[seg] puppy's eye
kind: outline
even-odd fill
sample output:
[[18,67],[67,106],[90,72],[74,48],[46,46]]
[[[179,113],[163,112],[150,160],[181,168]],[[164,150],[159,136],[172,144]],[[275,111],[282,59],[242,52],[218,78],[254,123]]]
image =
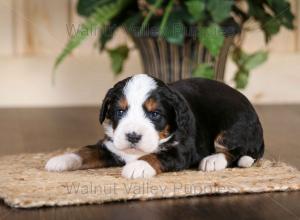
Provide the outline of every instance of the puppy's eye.
[[153,112],[148,112],[149,118],[153,120],[157,120],[160,119],[161,116],[159,112],[155,111]]
[[121,109],[120,109],[116,111],[116,115],[118,118],[122,118],[125,113],[125,111]]

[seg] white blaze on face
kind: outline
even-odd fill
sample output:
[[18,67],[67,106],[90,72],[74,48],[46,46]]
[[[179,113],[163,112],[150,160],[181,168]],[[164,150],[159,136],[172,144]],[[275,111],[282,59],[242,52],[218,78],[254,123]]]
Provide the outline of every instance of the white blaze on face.
[[124,117],[120,120],[118,125],[114,132],[113,141],[115,148],[122,150],[129,148],[131,144],[127,139],[126,134],[134,132],[139,135],[141,135],[141,140],[133,147],[136,149],[148,153],[155,151],[157,149],[159,142],[159,135],[150,119],[146,117],[143,107],[144,102],[146,101],[151,91],[157,88],[156,81],[155,83],[154,79],[144,74],[140,74],[134,76],[128,81],[123,90],[126,99],[129,107]]

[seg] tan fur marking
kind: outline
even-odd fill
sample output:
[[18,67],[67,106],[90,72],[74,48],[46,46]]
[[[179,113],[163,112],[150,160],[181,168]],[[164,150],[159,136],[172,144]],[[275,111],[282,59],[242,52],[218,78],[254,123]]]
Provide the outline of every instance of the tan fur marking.
[[157,103],[153,98],[149,98],[151,99],[146,100],[144,104],[144,105],[146,108],[148,112],[152,112],[156,110],[157,108]]
[[159,136],[160,140],[163,139],[167,138],[169,136],[170,132],[170,126],[167,124],[163,130],[159,132]]
[[81,169],[97,168],[104,167],[105,167],[105,165],[104,161],[100,159],[100,157],[99,152],[97,148],[87,147],[83,147],[76,152],[74,152],[82,158],[82,165]]
[[216,143],[222,145],[221,142],[222,144],[223,140],[224,132],[222,132],[215,138],[214,143],[215,141],[215,145]]
[[215,139],[214,144],[215,148],[215,152],[218,153],[223,153],[225,155],[226,159],[228,162],[228,163],[232,162],[234,158],[232,154],[231,155],[227,147],[223,144],[224,132],[221,132]]
[[128,107],[128,103],[125,97],[122,97],[118,102],[119,107],[123,110],[126,110]]
[[155,170],[157,174],[162,173],[162,166],[160,162],[155,154],[150,154],[143,156],[139,158],[139,160],[143,160],[149,163]]

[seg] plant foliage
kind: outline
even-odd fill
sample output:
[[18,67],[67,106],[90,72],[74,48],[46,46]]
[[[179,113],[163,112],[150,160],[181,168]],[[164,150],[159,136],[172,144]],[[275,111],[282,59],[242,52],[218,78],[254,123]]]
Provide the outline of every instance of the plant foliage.
[[[55,69],[62,61],[68,55],[86,39],[91,31],[95,28],[100,28],[100,33],[99,40],[100,49],[108,52],[112,61],[112,65],[113,71],[117,74],[121,72],[124,63],[130,51],[126,45],[120,45],[115,48],[107,48],[107,44],[112,38],[116,30],[120,27],[126,28],[128,32],[143,35],[146,28],[154,28],[157,32],[158,36],[166,39],[169,43],[182,45],[186,36],[186,30],[191,27],[196,28],[197,40],[210,52],[213,57],[217,57],[227,34],[226,27],[231,26],[239,27],[240,33],[244,34],[248,30],[247,26],[250,22],[257,24],[257,28],[263,31],[266,43],[284,27],[288,29],[294,29],[293,21],[294,19],[288,0],[78,0],[77,9],[78,14],[82,16],[86,19],[79,30],[72,36],[64,49],[57,58],[55,64]],[[232,54],[232,58],[238,68],[234,79],[238,88],[244,88],[247,84],[250,71],[264,62],[267,58],[267,52],[261,51],[250,54],[245,53],[242,49],[242,45],[236,41],[233,46]],[[193,72],[194,76],[200,76],[209,78],[213,78],[214,72],[210,63],[204,63],[195,68]]]

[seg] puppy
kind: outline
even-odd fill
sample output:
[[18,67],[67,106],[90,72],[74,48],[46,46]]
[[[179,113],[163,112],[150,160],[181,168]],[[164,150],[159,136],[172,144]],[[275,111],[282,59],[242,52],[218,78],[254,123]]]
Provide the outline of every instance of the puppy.
[[263,130],[258,117],[252,105],[241,93],[220,82],[198,78],[182,80],[167,85],[160,80],[144,74],[138,74],[121,81],[108,91],[103,101],[100,113],[100,121],[103,125],[105,130],[105,138],[96,144],[84,147],[75,152],[53,157],[47,163],[45,168],[49,171],[62,171],[82,169],[122,166],[122,175],[126,178],[149,178],[163,172],[177,171],[197,167],[203,171],[216,171],[235,166],[242,167],[250,167],[257,159],[262,157],[264,152]]

